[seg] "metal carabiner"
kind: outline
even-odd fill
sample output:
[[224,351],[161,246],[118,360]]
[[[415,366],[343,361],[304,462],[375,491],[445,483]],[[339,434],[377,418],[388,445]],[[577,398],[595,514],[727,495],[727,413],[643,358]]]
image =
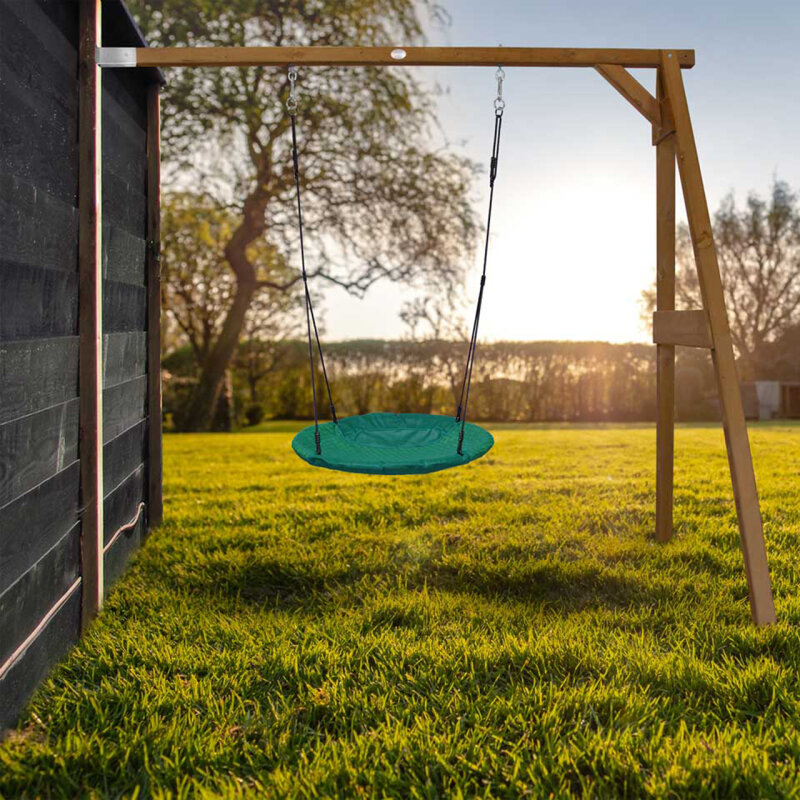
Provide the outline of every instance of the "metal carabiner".
[[295,85],[298,75],[297,71],[294,65],[289,65],[288,70],[288,77],[290,88],[289,96],[286,102],[286,109],[289,114],[293,116],[297,109],[298,105],[295,93]]
[[495,74],[495,78],[497,82],[497,95],[494,101],[494,107],[496,112],[501,113],[504,109],[506,104],[503,98],[503,82],[506,76],[502,66],[499,64]]

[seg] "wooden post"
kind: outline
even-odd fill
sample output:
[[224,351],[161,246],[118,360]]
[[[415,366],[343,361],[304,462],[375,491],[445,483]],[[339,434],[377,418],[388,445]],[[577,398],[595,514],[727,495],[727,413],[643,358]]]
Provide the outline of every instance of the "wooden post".
[[82,629],[86,629],[101,606],[104,588],[103,573],[103,466],[102,383],[102,274],[101,219],[101,76],[96,61],[96,48],[101,42],[101,0],[81,0],[79,8],[80,41],[79,46],[79,183],[78,188],[79,222],[79,445],[82,518],[81,546],[82,584]]
[[765,548],[758,496],[724,296],[711,224],[683,82],[676,54],[672,51],[662,51],[662,67],[665,90],[675,125],[678,163],[690,230],[693,242],[701,292],[708,315],[713,344],[712,353],[722,411],[724,431],[739,525],[740,537],[748,583],[752,619],[757,626],[775,623],[775,613]]
[[147,112],[147,236],[148,240],[147,257],[148,313],[147,347],[148,391],[148,484],[147,493],[148,527],[153,528],[161,524],[163,516],[162,477],[163,471],[162,438],[161,340],[161,285],[160,262],[160,87],[154,83],[148,87]]
[[[675,133],[666,133],[672,120],[664,120],[667,126],[654,127],[653,133],[656,144],[656,216],[657,256],[656,307],[658,311],[672,311],[675,307]],[[656,539],[665,542],[671,538],[673,529],[674,433],[675,409],[675,346],[661,343],[657,347],[657,454],[656,477]],[[657,79],[657,94],[659,101],[663,100],[662,74],[659,69]]]

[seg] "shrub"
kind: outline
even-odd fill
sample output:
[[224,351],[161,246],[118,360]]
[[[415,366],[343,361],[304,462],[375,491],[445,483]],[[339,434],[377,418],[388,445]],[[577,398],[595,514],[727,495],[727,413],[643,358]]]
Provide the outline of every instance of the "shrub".
[[254,426],[262,422],[265,416],[265,411],[263,405],[259,403],[254,403],[245,408],[245,417],[249,426]]

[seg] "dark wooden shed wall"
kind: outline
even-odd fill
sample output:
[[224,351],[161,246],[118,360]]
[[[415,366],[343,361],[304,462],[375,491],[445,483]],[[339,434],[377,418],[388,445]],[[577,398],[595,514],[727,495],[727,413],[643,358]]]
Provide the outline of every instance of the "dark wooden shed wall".
[[[0,0],[0,349],[0,728],[11,725],[34,688],[80,635],[80,503],[78,431],[78,4],[69,0]],[[146,508],[134,530],[111,541],[115,531],[135,517],[146,497],[147,299],[146,237],[147,191],[146,122],[148,72],[109,69],[102,74],[103,214],[103,340],[105,584],[107,589],[145,534]],[[103,2],[104,45],[133,46],[141,41],[120,2]]]
[[103,163],[102,182],[103,255],[103,320],[104,338],[103,383],[104,534],[106,550],[104,560],[106,587],[118,577],[128,555],[140,542],[145,530],[146,515],[141,512],[137,526],[111,543],[115,531],[135,517],[140,503],[145,501],[147,354],[147,162],[146,139],[147,117],[147,85],[135,70],[105,70],[102,74],[102,130]]

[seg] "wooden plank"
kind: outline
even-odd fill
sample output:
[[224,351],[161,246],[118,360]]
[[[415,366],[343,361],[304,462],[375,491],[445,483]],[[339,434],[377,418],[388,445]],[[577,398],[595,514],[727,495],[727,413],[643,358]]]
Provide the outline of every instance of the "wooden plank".
[[76,335],[78,331],[78,274],[23,265],[8,261],[0,255],[0,340],[7,341],[40,338],[51,338]]
[[18,418],[78,397],[78,337],[72,336],[52,339],[28,340],[0,343],[0,425]]
[[723,415],[723,423],[750,597],[751,614],[756,626],[775,623],[775,613],[765,547],[759,502],[723,290],[708,208],[687,101],[677,57],[674,52],[664,51],[662,61],[665,90],[670,103],[675,124],[678,162],[688,220],[693,243],[703,301],[708,314],[714,348],[713,357]]
[[17,38],[24,32],[23,44],[33,53],[38,53],[47,61],[53,58],[64,73],[76,76],[77,64],[78,19],[67,3],[16,2],[18,0],[4,0],[0,5],[0,39],[4,50],[12,45],[10,40]]
[[141,236],[137,236],[107,221],[103,226],[103,274],[104,280],[135,284],[142,286],[146,285],[147,275],[146,265],[147,259],[146,251],[147,245],[143,231]]
[[[103,82],[103,166],[105,174],[113,173],[141,193],[146,192],[146,89],[142,85],[142,74],[126,75],[119,71],[107,70],[102,72]],[[136,91],[131,95],[130,85],[133,80]]]
[[104,445],[104,486],[109,487],[116,487],[146,460],[147,432],[147,422],[143,420],[122,433],[114,439]]
[[46,676],[52,667],[78,640],[80,627],[81,597],[78,584],[74,584],[62,599],[52,615],[27,645],[10,664],[0,666],[0,729],[11,727],[16,721],[31,693]]
[[671,107],[666,96],[666,91],[664,87],[663,70],[659,69],[657,72],[657,80],[656,84],[657,92],[656,98],[659,106],[660,125],[652,125],[652,143],[655,147],[665,138],[674,134],[675,130],[674,122]]
[[102,554],[103,532],[102,501],[103,495],[102,324],[103,296],[102,279],[101,214],[102,202],[101,93],[100,72],[95,59],[96,49],[101,41],[101,0],[80,0],[79,80],[80,84],[79,140],[79,179],[80,371],[80,437],[81,503],[84,510],[82,538],[82,629],[86,629],[102,604],[103,592],[103,561]]
[[135,70],[105,70],[102,76],[104,92],[104,97],[112,101],[112,112],[121,125],[132,133],[137,129],[142,139],[144,139],[147,123],[147,84],[142,73]]
[[[34,0],[34,4],[38,5],[42,11],[64,35],[69,37],[69,41],[77,46],[79,35],[79,22],[75,7],[75,0],[70,0],[66,3],[61,0]],[[116,0],[117,3],[124,0]],[[110,0],[113,4],[115,0]]]
[[0,253],[6,261],[66,272],[77,272],[78,214],[76,207],[57,199],[43,190],[16,177],[0,172]]
[[134,526],[118,537],[104,553],[104,569],[107,576],[107,587],[112,586],[124,571],[127,564],[134,553],[140,546],[145,536],[145,527],[146,517],[144,510],[139,516]]
[[146,186],[146,160],[144,132],[128,123],[129,127],[125,129],[111,112],[111,99],[104,95],[104,115],[102,124],[104,172],[113,174],[135,189],[144,193]]
[[637,110],[648,120],[653,124],[660,127],[661,123],[661,113],[659,103],[624,67],[608,64],[602,64],[595,67],[599,74],[603,77]]
[[104,364],[103,385],[106,390],[113,386],[147,374],[147,335],[145,331],[111,333],[104,336]]
[[[669,541],[673,532],[674,484],[675,366],[675,346],[667,342],[657,346],[657,453],[656,476],[656,540]],[[675,137],[670,135],[656,145],[656,165],[657,293],[656,304],[658,313],[669,313],[675,307],[675,194]],[[657,78],[657,93],[660,101],[663,93],[660,69]],[[659,110],[658,122],[654,124],[654,131],[661,126],[661,114]]]
[[105,530],[104,547],[106,547],[116,531],[123,525],[129,522],[137,512],[138,505],[145,499],[146,485],[146,467],[143,462],[137,466],[133,472],[124,478],[120,484],[112,489],[106,496],[104,502],[104,526]]
[[79,492],[79,465],[77,461],[0,509],[0,593],[4,591],[23,574],[78,522]]
[[147,356],[148,372],[148,488],[147,495],[148,527],[153,528],[161,524],[163,517],[163,489],[162,400],[161,371],[161,281],[160,236],[160,98],[158,85],[150,85],[148,95],[148,131],[147,135],[148,169],[148,260],[147,264],[148,286]]
[[80,525],[76,524],[21,576],[0,595],[0,628],[3,632],[0,642],[0,664],[5,663],[15,650],[36,627],[49,610],[79,577],[80,561]]
[[146,230],[146,198],[144,186],[138,190],[112,173],[103,173],[103,186],[104,198],[103,215],[106,220],[136,236],[143,236]]
[[[136,49],[137,66],[272,66],[285,68],[290,64],[314,66],[472,66],[569,67],[594,67],[600,64],[618,65],[630,68],[658,68],[661,51],[652,49],[582,48],[458,47],[403,47],[406,56],[398,61],[390,54],[399,48],[387,47],[158,47]],[[675,50],[676,57],[681,67],[690,69],[695,64],[694,50]]]
[[6,174],[14,175],[69,204],[76,203],[78,177],[75,156],[75,144],[77,136],[76,118],[59,109],[54,109],[46,97],[39,97],[12,82],[2,81],[0,85],[0,143],[0,171]]
[[106,281],[104,286],[103,299],[103,316],[106,333],[114,333],[130,331],[145,331],[147,323],[147,287],[114,281]]
[[103,420],[104,444],[109,441],[146,417],[147,393],[147,376],[141,376],[125,383],[117,384],[103,391]]
[[698,348],[713,349],[713,344],[706,310],[684,310],[678,311],[664,310],[653,313],[653,342],[660,345],[678,345]]
[[37,8],[37,3],[20,3],[0,2],[0,66],[4,81],[13,81],[44,100],[52,108],[57,108],[77,120],[78,104],[77,79],[77,50],[73,44],[77,39],[70,40],[64,36],[61,30]]
[[140,500],[137,504],[133,516],[125,522],[113,532],[104,549],[104,554],[108,554],[115,546],[121,537],[131,538],[141,524],[140,537],[146,521],[146,505],[144,501]]
[[79,400],[75,400],[0,425],[0,507],[10,502],[60,471],[78,458],[78,430]]

